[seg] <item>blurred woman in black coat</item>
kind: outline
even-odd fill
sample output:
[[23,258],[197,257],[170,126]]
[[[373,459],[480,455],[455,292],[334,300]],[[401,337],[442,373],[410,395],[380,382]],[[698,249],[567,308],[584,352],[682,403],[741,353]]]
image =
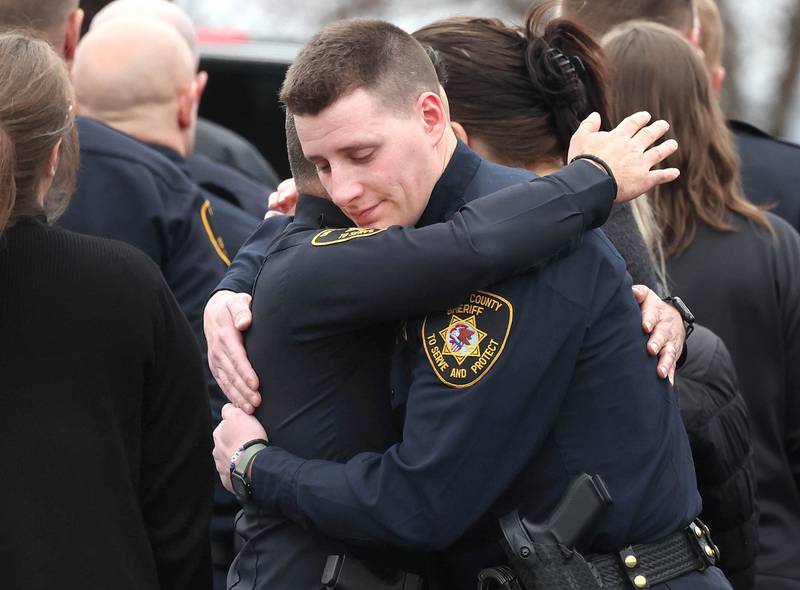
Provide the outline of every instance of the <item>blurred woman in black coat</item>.
[[[708,74],[700,56],[680,35],[657,24],[636,22],[623,25],[605,38],[606,49],[616,69],[613,106],[615,115],[641,109],[674,122],[671,133],[681,147],[664,165],[680,167],[683,175],[674,183],[656,188],[650,196],[662,231],[671,287],[680,292],[698,317],[722,337],[731,354],[752,421],[760,517],[756,587],[771,590],[800,589],[800,317],[800,237],[788,223],[747,202],[741,190],[738,158],[724,118],[712,93]],[[720,488],[721,492],[734,485],[726,481]],[[735,539],[734,531],[721,531]]]
[[209,526],[213,477],[208,403],[200,354],[190,328],[154,263],[140,251],[121,243],[72,233],[49,224],[67,205],[77,169],[78,144],[74,124],[73,94],[65,65],[47,43],[13,33],[0,34],[0,331],[0,482],[0,588],[42,590],[53,588],[100,590],[210,589]]

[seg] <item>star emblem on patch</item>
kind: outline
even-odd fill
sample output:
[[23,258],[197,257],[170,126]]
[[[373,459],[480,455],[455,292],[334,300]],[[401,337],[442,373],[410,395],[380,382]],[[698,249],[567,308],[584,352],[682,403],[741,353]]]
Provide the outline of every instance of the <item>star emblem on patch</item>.
[[422,324],[421,335],[426,356],[434,373],[442,383],[455,388],[467,388],[473,386],[488,373],[501,356],[510,333],[513,319],[513,305],[509,300],[499,294],[486,291],[477,291],[469,295],[456,307],[427,315]]
[[477,327],[477,319],[475,315],[463,318],[453,314],[448,327],[439,332],[444,344],[442,354],[452,356],[460,367],[468,357],[481,357],[480,344],[488,334]]

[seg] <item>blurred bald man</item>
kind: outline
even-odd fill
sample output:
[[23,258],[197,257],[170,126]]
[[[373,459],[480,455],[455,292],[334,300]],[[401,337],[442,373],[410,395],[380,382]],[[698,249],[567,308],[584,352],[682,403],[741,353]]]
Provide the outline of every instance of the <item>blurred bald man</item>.
[[[275,188],[275,183],[261,183],[225,164],[212,161],[209,157],[195,152],[197,138],[200,130],[204,125],[199,117],[195,117],[194,129],[191,141],[191,148],[184,156],[181,166],[204,191],[241,209],[260,220],[264,214],[266,206],[266,195]],[[90,31],[119,18],[144,18],[161,22],[170,26],[182,37],[191,52],[198,85],[198,104],[208,81],[207,73],[199,70],[200,57],[195,26],[188,14],[177,5],[167,0],[114,0],[97,13],[91,23]],[[233,255],[240,244],[238,238],[235,243],[228,241],[228,251]],[[215,198],[210,200],[216,205]]]
[[[247,199],[248,193],[256,186],[269,193],[275,188],[280,180],[272,167],[252,144],[239,135],[228,129],[199,117],[196,132],[197,152],[188,158],[189,165],[198,182],[210,190],[232,196],[242,201],[239,205],[251,213],[262,217],[265,206],[264,194],[259,194],[257,201]],[[119,15],[140,15],[159,19],[175,27],[187,41],[199,65],[199,56],[195,28],[189,16],[171,0],[116,0],[112,2],[104,0],[81,3],[89,8],[90,26],[95,26]]]

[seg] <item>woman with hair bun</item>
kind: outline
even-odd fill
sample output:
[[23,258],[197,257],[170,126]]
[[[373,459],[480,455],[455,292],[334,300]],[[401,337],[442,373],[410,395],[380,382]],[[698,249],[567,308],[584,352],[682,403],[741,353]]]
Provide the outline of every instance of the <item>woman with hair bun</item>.
[[[416,39],[430,48],[449,101],[453,126],[459,138],[486,159],[505,165],[526,168],[543,176],[564,165],[571,135],[585,116],[596,110],[607,125],[611,122],[607,99],[608,64],[603,50],[581,26],[569,20],[550,18],[552,6],[546,3],[529,11],[523,27],[510,27],[498,19],[464,17],[444,19],[426,26],[414,33]],[[708,329],[698,325],[688,345],[690,358],[678,373],[676,387],[681,397],[682,418],[689,434],[701,495],[709,501],[700,517],[721,534],[715,540],[721,546],[722,568],[727,573],[753,572],[756,515],[753,490],[749,486],[753,478],[752,452],[745,404],[739,392],[732,361],[722,341]],[[664,255],[652,209],[645,199],[638,199],[629,204],[616,205],[603,230],[622,255],[635,282],[651,286],[663,294],[665,287]],[[681,121],[679,114],[650,111],[656,120]],[[628,105],[618,108],[619,113],[649,110],[649,105]]]
[[65,65],[46,43],[14,32],[0,34],[0,328],[0,428],[4,461],[0,467],[0,554],[5,565],[0,572],[0,588],[210,589],[209,526],[212,491],[210,419],[200,354],[190,328],[155,266],[144,254],[124,244],[75,234],[49,224],[67,207],[77,169],[78,142],[74,124],[73,93]]
[[[632,22],[610,32],[604,41],[610,60],[616,66],[612,120],[630,108],[647,108],[654,114],[681,123],[669,131],[683,148],[667,161],[681,168],[682,176],[669,186],[656,188],[648,195],[662,229],[670,283],[686,297],[696,314],[725,341],[733,358],[743,394],[752,418],[758,501],[760,550],[752,534],[744,537],[738,529],[724,532],[731,538],[730,563],[749,564],[758,551],[756,587],[778,590],[800,587],[800,367],[800,237],[788,223],[747,201],[741,187],[739,160],[723,114],[713,94],[708,72],[698,52],[673,30],[653,23]],[[741,587],[752,587],[753,567],[743,567]]]

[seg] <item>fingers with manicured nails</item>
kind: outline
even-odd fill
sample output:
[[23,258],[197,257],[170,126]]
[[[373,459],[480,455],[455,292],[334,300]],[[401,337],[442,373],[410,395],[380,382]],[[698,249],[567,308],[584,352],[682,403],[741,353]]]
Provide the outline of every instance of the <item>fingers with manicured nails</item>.
[[651,289],[643,285],[636,285],[633,289],[636,299],[640,306],[642,315],[642,325],[644,332],[650,334],[660,318],[658,306],[654,303],[654,299],[660,301]]
[[647,286],[638,284],[632,286],[632,291],[637,302],[640,306],[643,303],[648,294],[650,290]]
[[657,373],[662,378],[668,378],[672,371],[677,361],[677,356],[675,346],[668,342],[661,350],[659,354]]

